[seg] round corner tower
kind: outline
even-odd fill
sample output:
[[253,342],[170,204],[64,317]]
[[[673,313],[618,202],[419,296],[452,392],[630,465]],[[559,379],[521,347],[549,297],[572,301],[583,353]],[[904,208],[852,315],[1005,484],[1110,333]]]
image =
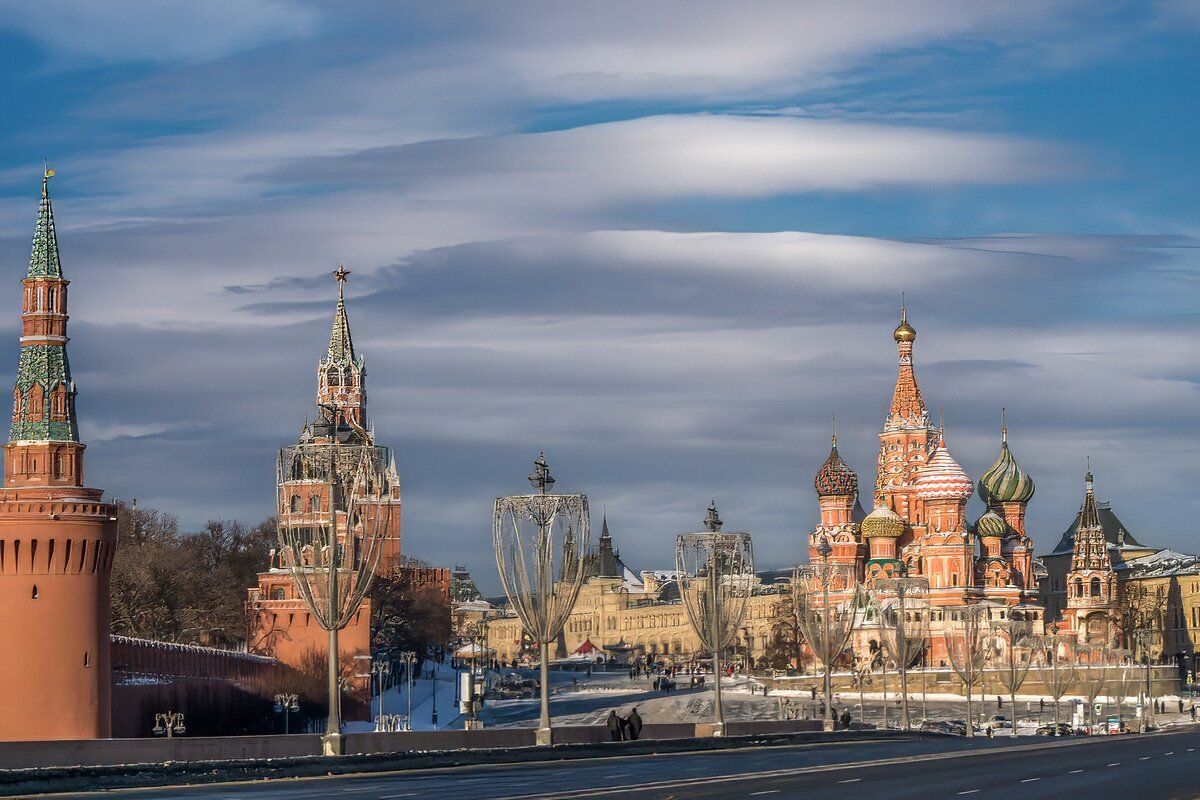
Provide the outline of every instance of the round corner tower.
[[4,449],[4,487],[0,491],[0,658],[0,708],[0,741],[108,738],[111,734],[110,573],[117,540],[116,508],[102,501],[102,490],[83,487],[83,453],[75,413],[75,392],[66,351],[67,285],[61,271],[52,209],[46,185],[53,172],[47,169],[27,277],[23,281],[22,331],[10,437]]

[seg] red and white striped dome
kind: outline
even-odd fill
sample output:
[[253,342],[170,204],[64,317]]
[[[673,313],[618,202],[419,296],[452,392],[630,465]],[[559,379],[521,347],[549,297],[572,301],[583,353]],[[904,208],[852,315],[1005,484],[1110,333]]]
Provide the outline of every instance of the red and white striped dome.
[[918,497],[924,500],[968,500],[974,491],[973,483],[962,468],[949,454],[945,446],[937,448],[926,464],[922,467],[914,484]]

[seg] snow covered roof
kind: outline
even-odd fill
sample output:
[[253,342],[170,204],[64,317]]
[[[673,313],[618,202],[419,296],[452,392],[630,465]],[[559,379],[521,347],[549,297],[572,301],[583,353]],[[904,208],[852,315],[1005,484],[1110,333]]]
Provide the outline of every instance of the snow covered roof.
[[1164,549],[1154,553],[1118,564],[1114,569],[1126,572],[1126,578],[1156,577],[1183,574],[1194,575],[1200,573],[1200,556],[1180,553],[1169,549]]

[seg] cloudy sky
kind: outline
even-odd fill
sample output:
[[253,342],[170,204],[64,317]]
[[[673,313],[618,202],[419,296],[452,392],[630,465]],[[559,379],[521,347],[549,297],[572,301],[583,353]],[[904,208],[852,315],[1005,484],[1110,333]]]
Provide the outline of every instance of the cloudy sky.
[[344,262],[355,345],[367,357],[370,407],[381,443],[394,447],[404,483],[405,550],[438,564],[466,563],[489,590],[497,585],[489,548],[491,498],[525,489],[531,459],[543,448],[564,490],[586,491],[634,568],[669,565],[674,533],[696,528],[713,496],[729,528],[751,531],[762,567],[795,563],[817,515],[811,477],[827,453],[831,416],[837,415],[843,454],[868,485],[896,370],[892,330],[907,291],[920,384],[932,409],[942,408],[951,452],[975,478],[998,453],[1000,406],[1007,406],[1013,452],[1038,482],[1029,525],[1040,552],[1051,550],[1077,510],[1088,455],[1102,496],[1141,540],[1195,552],[1200,411],[1200,143],[1200,2],[967,2],[557,3],[321,3],[292,0],[0,2],[0,264],[6,265],[10,375],[15,370],[17,317],[44,156],[50,158],[63,264],[73,282],[71,351],[91,484],[176,514],[187,528],[219,516],[255,522],[272,512],[274,449],[294,440],[310,407],[337,290],[328,273]]

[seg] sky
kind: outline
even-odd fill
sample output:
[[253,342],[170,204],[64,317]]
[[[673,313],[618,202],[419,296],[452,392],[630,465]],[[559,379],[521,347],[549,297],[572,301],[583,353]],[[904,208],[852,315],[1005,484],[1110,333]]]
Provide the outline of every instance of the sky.
[[217,517],[255,523],[273,512],[275,450],[295,440],[314,402],[316,363],[327,345],[339,263],[353,271],[345,290],[356,347],[367,361],[370,418],[402,473],[404,550],[437,565],[466,565],[486,592],[498,588],[489,530],[494,496],[525,492],[532,460],[544,449],[561,491],[583,491],[633,569],[670,567],[675,533],[697,529],[712,498],[729,530],[750,531],[761,568],[797,563],[818,516],[812,477],[826,456],[834,415],[842,454],[868,488],[896,373],[895,328],[903,292],[916,330],[916,376],[954,457],[975,479],[998,455],[1001,406],[1007,408],[1011,450],[1037,483],[1027,522],[1039,553],[1051,551],[1079,507],[1088,457],[1098,488],[1136,538],[1154,545],[1197,552],[1200,312],[1200,2],[702,2],[682,3],[174,1],[0,3],[0,304],[7,296],[8,375],[16,374],[20,299],[45,157],[50,162],[62,264],[72,282],[70,346],[89,484],[178,516],[186,530]]

